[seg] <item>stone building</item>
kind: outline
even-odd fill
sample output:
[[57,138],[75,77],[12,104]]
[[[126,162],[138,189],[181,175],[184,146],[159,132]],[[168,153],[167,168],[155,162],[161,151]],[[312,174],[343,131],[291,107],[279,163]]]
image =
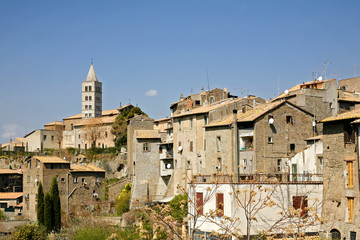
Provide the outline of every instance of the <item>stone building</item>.
[[327,220],[322,227],[325,233],[325,237],[335,239],[355,239],[360,230],[359,217],[360,208],[359,205],[359,163],[359,132],[358,127],[360,116],[360,108],[344,113],[322,120],[324,127],[323,143],[324,147],[323,155],[324,159],[324,184],[323,197],[324,201],[323,210],[323,217]]
[[102,83],[98,80],[94,69],[93,64],[91,64],[86,80],[86,81],[82,82],[82,118],[102,117]]
[[70,165],[70,162],[64,159],[52,156],[35,156],[33,157],[29,157],[25,160],[23,178],[24,205],[23,214],[26,219],[36,220],[36,209],[38,185],[41,181],[45,193],[50,191],[50,189],[53,177],[57,178],[61,203],[61,208],[65,211],[69,211],[70,206],[75,206],[88,205],[96,201],[97,197],[101,194],[101,184],[105,178],[105,171],[92,165]]
[[14,170],[10,169],[4,169],[0,168],[0,192],[22,192],[23,178],[23,174],[22,169],[18,169]]
[[230,116],[221,121],[216,121],[205,126],[206,132],[206,168],[200,173],[210,175],[218,171],[222,171],[226,174],[232,174],[236,178],[244,179],[255,173],[266,175],[264,177],[272,177],[276,176],[280,179],[287,171],[285,163],[298,152],[307,146],[304,140],[314,135],[312,123],[314,118],[312,114],[290,102],[282,100],[256,106],[254,109],[242,112],[236,114],[237,123],[234,127],[234,116]]
[[[339,113],[339,109],[338,100],[337,79],[329,79],[321,81],[316,80],[296,85],[290,89],[281,94],[271,101],[276,101],[284,99],[300,107],[314,115],[314,120],[317,122],[327,117],[333,116]],[[322,126],[321,124],[317,126],[320,135],[322,131]]]
[[[0,192],[0,209],[4,214],[5,216],[11,220],[14,220],[17,216],[21,216],[22,215],[22,211],[23,193],[21,192]],[[1,234],[1,230],[0,228],[0,232]]]
[[14,141],[11,139],[10,139],[9,143],[5,143],[0,145],[1,147],[1,151],[4,152],[20,151],[23,152],[26,150],[26,142],[25,138],[15,138]]

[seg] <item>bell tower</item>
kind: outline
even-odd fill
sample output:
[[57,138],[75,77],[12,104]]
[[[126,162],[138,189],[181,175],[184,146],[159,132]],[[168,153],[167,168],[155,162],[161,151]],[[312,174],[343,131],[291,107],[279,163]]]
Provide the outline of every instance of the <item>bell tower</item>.
[[82,119],[97,117],[101,117],[102,115],[102,84],[97,78],[94,68],[93,64],[92,62],[86,79],[87,80],[82,82]]

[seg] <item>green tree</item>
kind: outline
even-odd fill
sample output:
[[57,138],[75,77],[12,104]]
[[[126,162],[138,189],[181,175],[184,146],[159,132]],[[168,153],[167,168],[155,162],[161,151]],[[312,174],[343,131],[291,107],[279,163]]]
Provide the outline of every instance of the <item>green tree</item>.
[[111,133],[115,136],[114,142],[116,147],[119,147],[123,145],[126,145],[127,141],[127,121],[128,119],[133,117],[135,114],[147,116],[147,114],[142,111],[139,107],[134,107],[130,110],[124,111],[116,117],[115,121],[112,127]]
[[61,227],[61,205],[59,192],[58,185],[56,178],[57,177],[53,177],[51,186],[50,190],[50,194],[52,202],[53,210],[53,215],[54,219],[53,222],[53,226],[56,231],[59,231]]
[[130,206],[131,190],[131,184],[129,183],[127,183],[122,190],[116,201],[116,206],[117,214],[120,215],[124,213],[129,211]]
[[184,195],[178,195],[174,197],[170,202],[169,200],[169,205],[171,209],[170,215],[177,221],[180,223],[182,222],[185,217],[187,217],[188,213],[188,197],[185,193]]
[[11,240],[40,240],[45,239],[45,234],[39,226],[31,225],[26,225],[22,227],[21,228],[11,235]]
[[46,229],[49,233],[53,228],[53,218],[54,220],[53,213],[52,200],[49,192],[45,194],[44,203],[44,224],[46,228]]
[[44,195],[42,183],[40,181],[38,188],[38,193],[37,210],[37,217],[39,224],[44,225]]

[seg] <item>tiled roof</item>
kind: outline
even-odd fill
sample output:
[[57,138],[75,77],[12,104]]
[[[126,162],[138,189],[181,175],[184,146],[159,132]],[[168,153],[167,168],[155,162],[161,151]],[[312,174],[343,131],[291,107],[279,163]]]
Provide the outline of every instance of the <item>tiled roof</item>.
[[[102,116],[105,117],[111,115],[116,115],[120,112],[119,111],[118,109],[111,109],[112,110],[103,110],[102,112]],[[80,113],[81,114],[77,114],[63,119],[65,120],[76,119],[80,119],[82,118],[82,114]],[[120,108],[119,109],[122,109],[130,105],[131,104],[129,104],[125,106]]]
[[3,200],[11,200],[19,198],[23,196],[23,192],[0,192],[0,199]]
[[17,170],[9,169],[4,169],[0,168],[0,174],[21,174],[23,173],[22,169],[15,169]]
[[199,107],[173,116],[173,118],[181,117],[191,115],[206,113],[219,107],[226,106],[224,105],[232,104],[235,102],[237,102],[244,99],[245,98],[238,98],[236,99],[228,98],[214,103],[210,105]]
[[323,135],[320,135],[316,136],[305,139],[305,141],[318,140],[319,140],[323,139]]
[[152,139],[161,138],[158,130],[136,130],[135,133],[136,138],[141,139]]
[[341,101],[357,102],[360,102],[360,97],[357,95],[351,94],[353,93],[346,92],[342,92],[342,97],[339,97],[338,100]]
[[158,119],[154,120],[154,122],[158,122],[167,121],[171,119],[172,118],[160,118],[162,119]]
[[106,171],[98,167],[91,164],[84,165],[76,164],[72,164],[70,167],[70,171],[73,172],[104,172]]
[[357,109],[340,114],[326,118],[319,122],[326,122],[342,120],[349,119],[353,119],[360,118],[360,108],[358,109]]
[[110,124],[111,124],[115,122],[116,116],[112,116],[108,117],[94,118],[83,119],[73,125],[75,126],[91,125],[95,125]]
[[70,162],[59,157],[53,156],[35,156],[33,157],[44,163],[70,163]]
[[[280,101],[272,102],[259,105],[255,108],[251,110],[249,110],[245,113],[238,113],[237,116],[237,122],[246,122],[253,121],[262,115],[280,105],[284,103],[286,101],[282,100]],[[222,126],[229,125],[233,123],[233,116],[231,115],[226,118],[226,119],[219,121],[211,123],[205,126],[206,127]]]
[[55,121],[44,125],[45,126],[60,125],[64,125],[63,122],[59,121]]

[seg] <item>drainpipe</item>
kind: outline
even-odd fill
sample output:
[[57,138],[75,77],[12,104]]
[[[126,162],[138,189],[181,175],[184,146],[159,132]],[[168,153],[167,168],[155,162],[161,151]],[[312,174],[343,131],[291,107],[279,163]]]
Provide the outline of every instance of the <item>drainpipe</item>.
[[69,216],[69,178],[70,174],[68,173],[67,173],[67,213]]
[[235,181],[239,181],[239,155],[238,157],[239,152],[238,143],[239,143],[238,139],[238,135],[237,118],[237,108],[236,110],[234,105],[233,114],[233,152],[233,163],[234,179]]

